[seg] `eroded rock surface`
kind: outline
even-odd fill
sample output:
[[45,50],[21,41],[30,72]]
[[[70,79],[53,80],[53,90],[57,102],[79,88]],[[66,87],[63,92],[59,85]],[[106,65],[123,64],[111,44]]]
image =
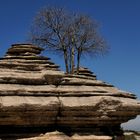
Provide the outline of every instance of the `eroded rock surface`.
[[[5,132],[8,128],[7,134],[12,130],[12,133],[15,133],[22,128],[27,130],[31,128],[35,133],[39,131],[45,132],[50,131],[59,130],[66,133],[71,134],[77,133],[82,134],[115,135],[119,135],[123,132],[120,129],[120,124],[126,122],[131,119],[135,118],[140,112],[140,102],[136,101],[136,96],[130,93],[120,90],[112,85],[106,83],[102,81],[96,79],[96,75],[89,70],[85,68],[81,68],[79,74],[69,75],[59,70],[59,66],[53,63],[49,58],[39,55],[42,49],[38,47],[34,46],[30,44],[14,44],[8,51],[4,58],[1,58],[0,63],[0,127],[5,129],[0,130],[1,135],[4,137]],[[31,131],[26,131],[29,133]]]
[[84,136],[76,135],[78,134],[71,136],[66,136],[64,133],[56,131],[54,132],[47,133],[45,134],[41,134],[40,136],[36,137],[29,138],[27,139],[28,138],[22,139],[18,139],[21,140],[112,140],[112,137],[108,136],[98,136],[94,135]]

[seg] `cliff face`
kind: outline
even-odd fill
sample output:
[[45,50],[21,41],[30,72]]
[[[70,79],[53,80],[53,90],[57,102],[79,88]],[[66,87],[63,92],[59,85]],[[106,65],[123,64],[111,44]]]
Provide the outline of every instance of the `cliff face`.
[[89,70],[85,68],[81,68],[79,75],[67,75],[60,71],[58,66],[51,62],[49,58],[38,55],[41,53],[42,49],[38,47],[34,46],[30,44],[14,44],[7,52],[4,58],[1,58],[0,63],[0,127],[3,128],[0,132],[3,137],[5,133],[12,133],[16,132],[25,128],[34,131],[44,131],[42,132],[50,131],[59,130],[68,134],[78,133],[81,134],[95,134],[102,135],[100,134],[111,135],[119,135],[121,132],[120,128],[120,124],[126,122],[131,119],[135,118],[140,112],[140,102],[137,101],[135,95],[118,89],[112,85],[106,83],[102,81],[96,79],[96,76]]

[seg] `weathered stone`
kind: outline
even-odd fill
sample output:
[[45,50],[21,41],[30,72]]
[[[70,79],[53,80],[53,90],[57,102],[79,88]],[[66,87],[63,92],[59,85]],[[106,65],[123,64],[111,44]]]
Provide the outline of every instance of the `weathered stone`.
[[124,133],[125,139],[126,140],[140,140],[140,133],[132,132],[126,132]]
[[[58,69],[60,67],[51,62],[48,57],[38,56],[42,49],[38,47],[34,46],[30,44],[14,44],[8,51],[5,57],[0,59],[0,128],[5,128],[0,130],[0,137],[6,137],[7,135],[11,135],[11,130],[13,135],[19,131],[24,129],[29,132],[26,134],[29,135],[31,130],[35,133],[59,130],[67,134],[72,135],[75,133],[82,135],[114,135],[118,136],[123,134],[120,128],[120,124],[126,122],[131,119],[135,118],[140,112],[140,103],[135,98],[137,97],[133,94],[120,90],[112,85],[102,81],[96,79],[96,75],[95,75],[86,68],[80,68],[79,75],[73,74],[66,74]],[[82,139],[83,139],[79,136],[72,138]],[[20,132],[17,133],[20,135]]]
[[86,136],[74,135],[73,137],[72,135],[72,140],[112,140],[112,137],[108,136],[104,136],[90,135]]
[[20,55],[18,56],[22,55],[26,55],[24,56],[29,55],[31,55],[40,54],[43,49],[39,47],[37,47],[31,44],[13,44],[11,49],[10,47],[7,52],[7,55],[13,55],[17,56]]
[[[83,67],[80,67],[79,70],[78,75],[82,75],[88,77],[94,77],[96,80],[96,75],[92,74],[94,73],[92,72],[87,68]],[[76,69],[74,70],[75,74],[77,74],[77,70]]]
[[[71,138],[67,136],[63,133],[62,132],[54,131],[56,132],[52,132],[40,135],[40,136],[31,138],[27,138],[30,140],[73,140]],[[27,140],[26,138],[24,139],[18,139],[21,140]]]
[[[112,140],[112,137],[108,136],[98,136],[94,135],[84,136],[77,135],[77,134],[70,137],[71,136],[67,136],[63,133],[57,131],[53,132],[47,133],[43,135],[43,134],[37,137],[28,138],[28,140],[108,140]],[[21,140],[27,140],[26,138],[24,139],[18,139]]]

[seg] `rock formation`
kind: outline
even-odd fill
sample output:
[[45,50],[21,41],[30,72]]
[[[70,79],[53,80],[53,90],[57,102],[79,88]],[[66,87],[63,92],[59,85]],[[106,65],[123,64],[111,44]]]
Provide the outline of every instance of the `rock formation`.
[[103,135],[121,135],[120,124],[126,122],[131,119],[135,118],[140,112],[140,102],[137,101],[135,95],[118,89],[112,85],[106,83],[102,81],[96,79],[96,76],[89,70],[85,68],[80,68],[78,75],[69,75],[59,70],[59,66],[55,65],[48,57],[40,56],[41,50],[43,49],[30,44],[14,44],[7,52],[4,58],[1,58],[0,63],[0,137],[10,136],[13,134],[20,135],[20,133],[29,133],[47,132],[51,131],[58,130],[65,133],[69,135],[76,133],[84,135],[90,134]]

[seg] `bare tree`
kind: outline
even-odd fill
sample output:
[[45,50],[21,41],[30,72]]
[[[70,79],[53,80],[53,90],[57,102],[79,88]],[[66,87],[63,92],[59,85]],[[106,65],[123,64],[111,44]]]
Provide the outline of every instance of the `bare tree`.
[[79,69],[81,57],[84,54],[88,54],[93,56],[94,55],[105,54],[103,53],[107,52],[108,48],[103,38],[99,35],[98,30],[98,26],[96,22],[87,16],[83,15],[76,15],[72,26],[72,34],[71,32],[72,43],[74,46],[76,52],[77,58],[77,73],[79,73]]
[[52,50],[57,52],[59,53],[63,53],[66,71],[66,73],[74,73],[74,68],[76,63],[77,65],[77,74],[79,73],[79,69],[81,57],[85,53],[93,55],[101,54],[107,51],[107,47],[104,41],[98,33],[98,30],[96,22],[95,22],[90,18],[84,15],[80,15],[71,13],[66,11],[62,8],[44,8],[39,12],[35,18],[35,20],[31,29],[31,41],[36,44],[40,46],[46,47],[46,49]]
[[44,46],[50,50],[58,51],[59,53],[62,52],[63,52],[66,69],[66,73],[69,73],[69,68],[68,59],[69,55],[68,53],[69,43],[70,43],[68,38],[67,35],[68,35],[67,30],[67,25],[68,25],[70,20],[69,16],[64,9],[60,8],[45,8],[40,11],[36,17],[33,25],[31,29],[31,38],[32,42],[40,46]]

